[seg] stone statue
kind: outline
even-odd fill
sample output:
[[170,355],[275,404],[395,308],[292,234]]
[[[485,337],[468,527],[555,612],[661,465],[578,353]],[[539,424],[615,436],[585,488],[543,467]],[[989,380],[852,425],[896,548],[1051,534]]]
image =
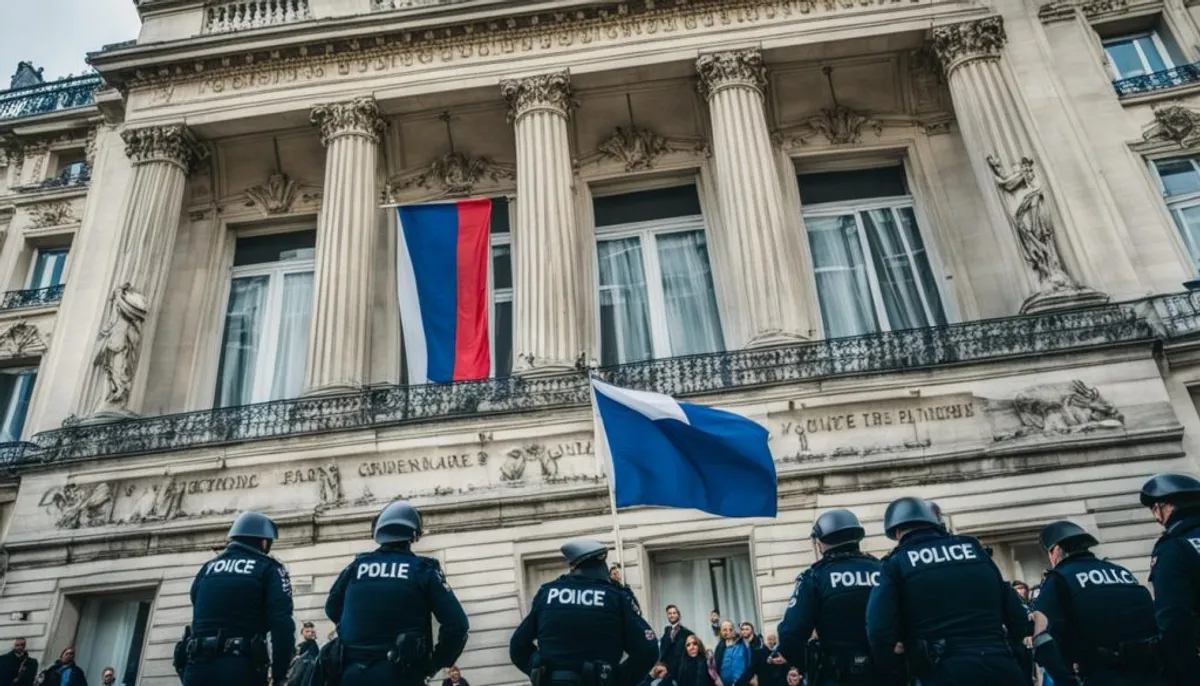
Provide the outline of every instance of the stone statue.
[[100,333],[99,344],[93,363],[103,371],[107,384],[104,398],[106,404],[121,407],[127,402],[139,361],[143,325],[148,313],[148,306],[144,296],[127,282],[115,289],[110,299],[110,312],[108,321]]
[[1020,199],[1011,214],[1011,222],[1017,233],[1024,258],[1036,274],[1042,290],[1079,289],[1078,285],[1064,269],[1055,240],[1054,220],[1045,200],[1045,195],[1037,180],[1032,159],[1025,157],[1007,175],[997,157],[989,155],[987,161],[997,184],[1008,196]]
[[332,505],[343,501],[343,494],[341,484],[339,467],[335,464],[330,464],[329,466],[318,470],[320,502],[325,505]]

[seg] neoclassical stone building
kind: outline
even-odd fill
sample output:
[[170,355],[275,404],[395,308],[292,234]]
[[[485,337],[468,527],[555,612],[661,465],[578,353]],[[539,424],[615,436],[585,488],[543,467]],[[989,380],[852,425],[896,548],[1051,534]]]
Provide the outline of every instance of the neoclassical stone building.
[[[73,643],[89,676],[112,664],[127,684],[171,684],[170,648],[190,616],[188,585],[239,509],[265,509],[283,525],[277,554],[292,569],[297,615],[325,632],[324,595],[351,554],[367,549],[371,516],[398,495],[420,504],[430,529],[418,548],[440,559],[471,617],[472,637],[460,665],[474,684],[519,684],[506,644],[538,584],[561,571],[556,548],[566,536],[613,537],[603,468],[594,453],[586,374],[738,410],[767,425],[779,465],[780,515],[774,520],[721,520],[687,512],[640,508],[620,513],[627,577],[656,625],[667,602],[682,606],[685,624],[702,629],[709,610],[774,629],[798,573],[814,560],[805,535],[819,510],[851,506],[868,523],[871,550],[886,550],[879,523],[888,500],[914,492],[938,500],[957,529],[985,539],[1006,575],[1037,582],[1043,565],[1033,535],[1048,520],[1069,517],[1097,533],[1103,553],[1144,574],[1156,528],[1134,494],[1149,473],[1199,468],[1200,296],[1188,291],[1200,261],[1200,11],[1191,2],[865,0],[536,0],[140,0],[141,36],[90,55],[97,74],[46,84],[27,66],[0,99],[0,279],[0,403],[6,472],[0,479],[0,642],[23,635],[40,657]],[[492,379],[445,386],[406,386],[397,298],[395,205],[464,197],[492,197]]]

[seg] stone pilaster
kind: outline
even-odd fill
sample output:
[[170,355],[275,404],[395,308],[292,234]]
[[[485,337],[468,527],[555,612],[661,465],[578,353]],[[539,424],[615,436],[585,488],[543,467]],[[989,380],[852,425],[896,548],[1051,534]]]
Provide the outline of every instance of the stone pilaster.
[[560,72],[501,82],[501,92],[509,106],[509,116],[515,127],[517,163],[517,217],[512,239],[514,275],[514,372],[527,374],[560,372],[572,369],[585,348],[581,339],[582,325],[580,318],[582,240],[574,206],[573,179],[567,125],[574,103],[568,73]]
[[936,28],[932,31],[932,47],[946,72],[958,124],[983,194],[999,193],[999,203],[988,203],[994,228],[1014,233],[1019,252],[1037,289],[1022,302],[1021,313],[1028,313],[1106,303],[1109,297],[1081,283],[1064,259],[1064,233],[1083,238],[1075,227],[1068,225],[1055,204],[1052,190],[1045,185],[1045,172],[1038,158],[1033,131],[1025,120],[1016,93],[1000,61],[1007,39],[1002,19],[998,16]]
[[803,231],[786,220],[782,186],[776,165],[763,103],[767,77],[761,53],[757,49],[701,55],[696,62],[700,91],[709,103],[713,133],[713,155],[724,236],[715,237],[731,269],[724,280],[729,290],[723,315],[727,343],[732,348],[778,345],[805,339],[813,329],[801,285],[813,282],[796,274],[802,249]]
[[150,343],[162,300],[181,213],[187,177],[194,164],[207,154],[184,125],[177,124],[125,130],[122,135],[133,169],[120,226],[118,255],[104,319],[93,354],[93,376],[86,382],[80,410],[86,421],[106,421],[134,415],[138,412],[144,390]]
[[361,97],[351,101],[318,105],[311,111],[311,122],[319,128],[321,139],[327,150],[323,198],[316,248],[313,314],[306,371],[306,394],[336,393],[354,390],[364,385],[368,372],[372,278],[372,251],[378,207],[376,192],[376,175],[378,147],[385,125],[373,97]]

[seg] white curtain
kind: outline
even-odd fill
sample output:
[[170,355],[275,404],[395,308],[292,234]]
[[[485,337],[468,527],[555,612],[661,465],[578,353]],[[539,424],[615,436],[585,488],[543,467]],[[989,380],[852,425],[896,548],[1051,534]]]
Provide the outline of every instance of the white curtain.
[[1200,204],[1175,208],[1172,213],[1179,229],[1183,235],[1185,243],[1193,261],[1194,268],[1200,270]]
[[2,410],[3,414],[0,424],[0,442],[15,442],[21,439],[33,387],[37,374],[36,370],[2,370],[0,374],[0,402],[3,402]]
[[722,349],[721,327],[703,230],[660,235],[656,237],[671,355],[684,355],[714,352]]
[[598,241],[599,281],[602,344],[601,361],[606,365],[649,359],[653,354],[645,276],[640,238],[629,238]]
[[300,397],[303,390],[312,310],[313,272],[285,274],[283,278],[283,288],[278,341],[271,395],[272,400]]
[[255,376],[255,367],[260,347],[269,280],[268,275],[233,279],[231,287],[218,380],[217,404],[222,407],[242,405],[252,402]]
[[659,626],[665,625],[665,614],[663,610],[668,603],[679,607],[683,617],[682,623],[700,636],[707,648],[714,648],[716,641],[709,627],[709,613],[716,608],[723,619],[739,624],[743,621],[749,621],[759,628],[754,589],[755,579],[748,554],[714,558],[702,557],[685,560],[658,563],[655,567],[655,599],[659,605],[653,614]]
[[136,627],[140,603],[136,600],[115,597],[109,598],[98,597],[87,600],[82,613],[74,647],[76,651],[76,663],[84,672],[90,684],[100,684],[103,671],[106,667],[113,667],[118,683],[122,683]]
[[827,217],[806,217],[805,222],[811,246],[820,304],[827,338],[861,335],[878,330],[856,221],[854,215]]
[[891,209],[885,208],[866,211],[861,213],[871,251],[879,286],[890,326],[893,330],[923,327],[930,323],[925,311],[920,287],[916,281],[909,254]]

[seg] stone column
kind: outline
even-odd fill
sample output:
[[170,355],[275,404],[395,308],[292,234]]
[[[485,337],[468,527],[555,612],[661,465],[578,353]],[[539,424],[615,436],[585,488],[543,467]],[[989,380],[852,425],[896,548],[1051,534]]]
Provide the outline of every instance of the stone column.
[[122,134],[133,169],[120,223],[118,256],[103,322],[92,359],[94,374],[86,381],[81,408],[85,421],[100,422],[132,416],[138,412],[146,381],[150,343],[161,303],[181,214],[187,177],[191,169],[206,153],[183,124],[126,129]]
[[517,188],[516,225],[513,231],[514,301],[514,372],[524,374],[556,373],[572,370],[586,349],[581,339],[580,307],[583,271],[578,267],[584,253],[574,205],[573,179],[567,125],[574,104],[568,72],[560,72],[501,82],[501,92],[509,107],[509,120],[515,124]]
[[327,150],[323,197],[316,247],[313,313],[306,370],[306,394],[350,392],[364,385],[368,372],[372,278],[372,255],[378,206],[376,183],[378,147],[385,125],[373,97],[361,97],[351,101],[314,106],[310,121],[319,128],[321,139]]
[[729,347],[763,347],[805,340],[813,330],[801,288],[812,279],[801,279],[798,268],[802,253],[803,227],[788,225],[781,181],[777,170],[764,105],[764,90],[768,81],[762,55],[757,49],[701,55],[696,62],[700,92],[709,103],[713,134],[713,152],[723,235],[719,242],[733,271],[723,279],[731,288],[723,318]]
[[1017,93],[1000,61],[1006,38],[1002,19],[997,16],[932,29],[932,47],[946,74],[959,127],[983,194],[998,194],[999,202],[988,203],[994,229],[1012,233],[1036,290],[1023,301],[1020,312],[1030,313],[1107,303],[1109,297],[1080,282],[1071,265],[1064,262],[1064,232],[1080,237],[1075,227],[1067,226],[1054,201],[1053,191],[1044,184],[1045,176],[1031,129],[1023,115]]

